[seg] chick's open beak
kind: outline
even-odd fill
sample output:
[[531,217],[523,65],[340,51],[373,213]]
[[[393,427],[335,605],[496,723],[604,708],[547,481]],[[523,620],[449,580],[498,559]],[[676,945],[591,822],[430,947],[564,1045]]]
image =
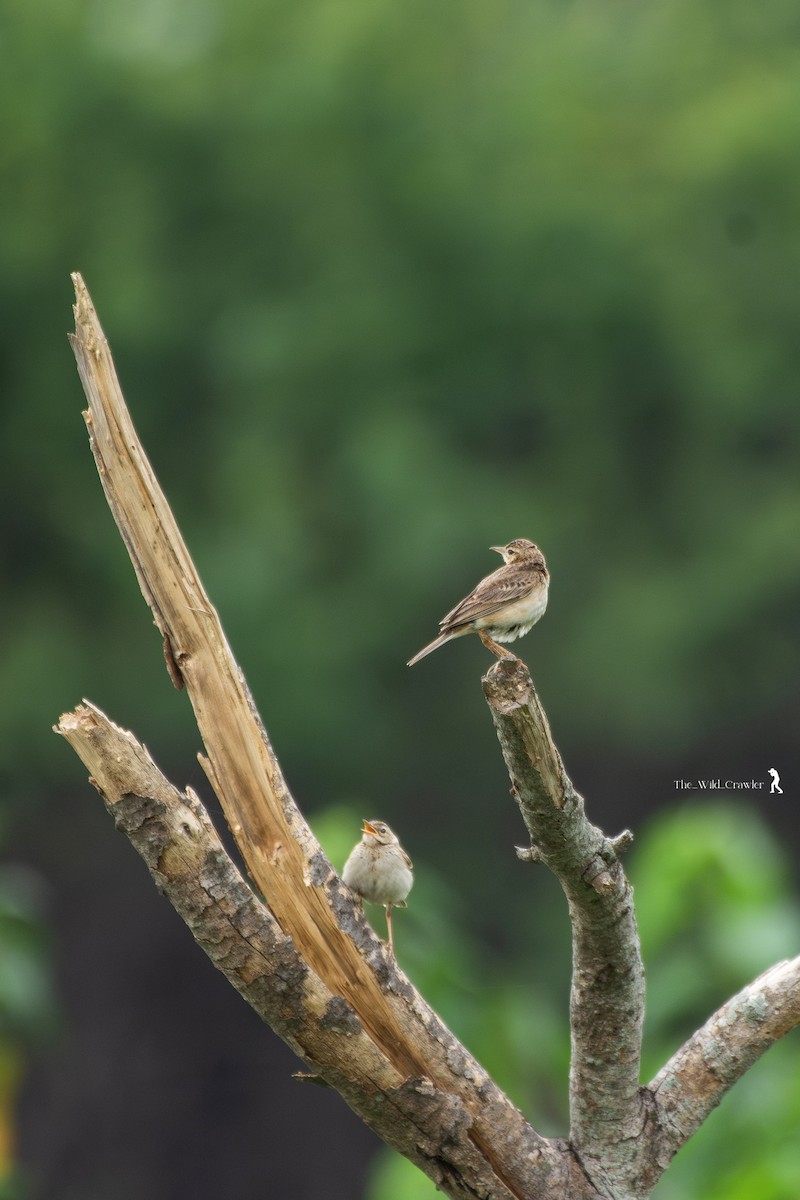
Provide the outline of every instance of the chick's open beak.
[[377,831],[371,823],[367,819],[363,819],[363,825],[362,832],[373,835],[373,836],[377,836]]

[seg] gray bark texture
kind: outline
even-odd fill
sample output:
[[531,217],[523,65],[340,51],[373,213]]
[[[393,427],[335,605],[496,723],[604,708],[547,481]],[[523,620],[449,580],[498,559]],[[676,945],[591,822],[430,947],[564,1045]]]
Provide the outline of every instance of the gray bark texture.
[[572,1041],[569,1139],[546,1138],[537,1133],[421,997],[370,929],[355,899],[332,868],[289,793],[264,726],[127,412],[105,337],[81,276],[74,275],[76,332],[71,338],[89,407],[85,417],[104,492],[163,640],[166,665],[175,685],[189,694],[205,749],[201,762],[218,797],[251,878],[244,877],[225,851],[203,806],[191,789],[181,792],[164,777],[141,744],[88,701],[62,717],[56,727],[82,760],[104,802],[200,945],[246,1000],[303,1060],[313,1076],[334,1088],[378,1135],[417,1165],[450,1197],[515,1200],[638,1200],[648,1195],[673,1156],[737,1079],[772,1043],[800,1022],[800,958],[778,965],[729,1001],[673,1056],[647,1088],[639,1084],[644,978],[631,891],[619,858],[631,834],[609,839],[586,819],[583,801],[567,777],[526,666],[514,658],[491,667],[482,684],[531,843],[520,856],[543,863],[558,876],[567,899],[573,932]]

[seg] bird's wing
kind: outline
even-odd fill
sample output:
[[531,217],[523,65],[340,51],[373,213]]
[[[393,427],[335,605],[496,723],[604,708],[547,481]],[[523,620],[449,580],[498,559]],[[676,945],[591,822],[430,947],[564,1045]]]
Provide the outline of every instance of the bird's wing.
[[413,870],[413,865],[412,861],[406,851],[401,847],[399,847],[401,853],[405,864],[409,870]]
[[531,589],[535,578],[530,571],[509,570],[504,566],[482,580],[471,593],[462,600],[440,621],[440,628],[444,632],[497,612],[508,604],[526,595]]

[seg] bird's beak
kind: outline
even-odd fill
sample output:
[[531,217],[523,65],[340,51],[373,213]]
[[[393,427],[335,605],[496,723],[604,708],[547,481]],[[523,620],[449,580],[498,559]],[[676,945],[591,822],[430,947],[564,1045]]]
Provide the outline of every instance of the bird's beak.
[[367,819],[363,819],[363,824],[362,833],[371,834],[369,835],[377,836],[377,831],[371,823]]
[[506,547],[502,546],[491,546],[490,549],[491,550],[498,553],[502,555],[505,553]]

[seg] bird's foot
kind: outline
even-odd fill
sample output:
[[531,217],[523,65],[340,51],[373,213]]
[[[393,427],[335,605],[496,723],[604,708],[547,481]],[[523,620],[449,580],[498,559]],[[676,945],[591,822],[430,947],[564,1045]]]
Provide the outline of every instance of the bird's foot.
[[516,656],[511,652],[507,650],[492,638],[484,630],[478,630],[478,635],[483,644],[499,661],[506,660],[516,660]]

